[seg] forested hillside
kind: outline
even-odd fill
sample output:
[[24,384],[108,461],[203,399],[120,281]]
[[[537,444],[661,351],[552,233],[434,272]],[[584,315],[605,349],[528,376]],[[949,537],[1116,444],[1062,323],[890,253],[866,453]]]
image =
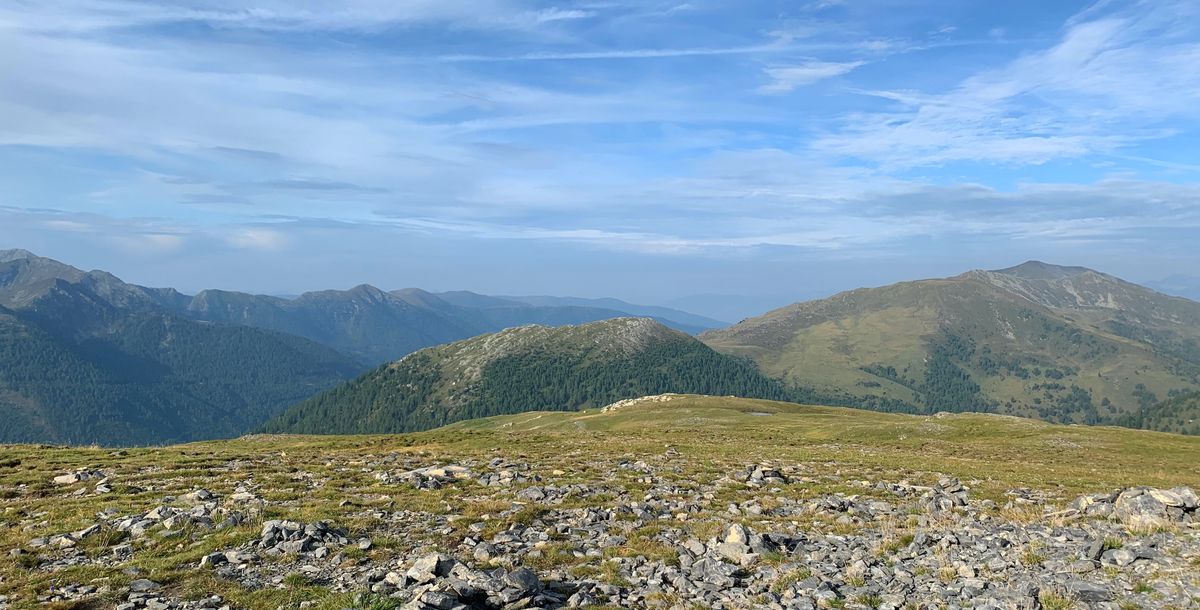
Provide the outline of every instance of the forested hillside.
[[0,316],[0,414],[0,442],[53,442],[57,443],[150,444],[238,436],[287,406],[354,374],[354,367],[338,354],[305,340],[248,328],[203,324],[162,315],[140,314],[115,322],[109,334],[72,338],[7,312]]
[[193,297],[168,288],[148,288],[126,283],[106,271],[86,271],[21,250],[0,251],[0,408],[0,441],[142,444],[234,436],[245,433],[287,407],[382,363],[426,347],[532,322],[555,326],[620,317],[620,311],[567,303],[540,305],[468,293],[451,293],[451,299],[469,301],[463,306],[416,288],[386,292],[370,286],[307,293],[293,299],[215,290],[204,291]]
[[692,338],[647,319],[622,319],[555,329],[535,326],[518,328],[441,347],[424,350],[308,400],[271,421],[263,430],[270,432],[326,433],[381,433],[427,429],[463,419],[538,410],[574,410],[598,407],[623,399],[667,392],[731,395],[788,400],[798,395],[780,382],[762,375],[751,362],[718,354]]
[[1163,402],[1142,408],[1135,414],[1129,416],[1119,423],[1124,426],[1194,435],[1200,435],[1200,392],[1192,392],[1179,394]]
[[71,272],[71,268],[43,259],[10,256],[0,262],[0,298],[9,306],[0,306],[0,442],[96,443],[113,445],[152,444],[234,436],[244,433],[291,404],[353,376],[361,369],[355,362],[330,349],[304,339],[253,328],[195,321],[169,313],[170,292],[130,286],[106,274]]

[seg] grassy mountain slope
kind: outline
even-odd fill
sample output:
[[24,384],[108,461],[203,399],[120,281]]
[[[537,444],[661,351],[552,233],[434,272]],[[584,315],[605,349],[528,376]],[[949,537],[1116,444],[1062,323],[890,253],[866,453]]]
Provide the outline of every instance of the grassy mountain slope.
[[761,375],[750,362],[722,356],[687,335],[645,318],[624,318],[568,327],[523,326],[441,347],[423,350],[300,404],[266,424],[264,431],[312,433],[378,433],[426,429],[463,419],[533,410],[573,410],[604,405],[617,400],[664,392],[694,392],[776,398],[790,398],[790,393],[778,382]]
[[[459,422],[445,428],[442,437],[481,435],[475,442],[486,445],[493,434],[503,433],[510,442],[567,437],[583,451],[599,450],[618,438],[627,451],[644,441],[648,451],[661,450],[663,438],[684,455],[702,455],[707,460],[742,459],[752,455],[770,459],[787,459],[792,454],[810,463],[837,464],[838,468],[947,470],[964,477],[975,478],[999,498],[1013,486],[1056,487],[1072,490],[1117,488],[1126,485],[1200,485],[1200,472],[1194,468],[1194,457],[1200,449],[1200,438],[1111,427],[1064,426],[1034,420],[989,414],[906,415],[733,397],[685,395],[647,398],[607,412],[532,412]],[[1131,482],[1121,482],[1122,476],[1132,476]]]
[[718,351],[751,357],[767,372],[797,384],[861,396],[880,396],[898,400],[926,411],[989,411],[1076,423],[1113,423],[1157,402],[1170,391],[1200,388],[1200,304],[1164,295],[1090,270],[1033,263],[994,272],[974,271],[953,278],[900,283],[886,287],[855,290],[823,300],[795,304],[701,337]]
[[1139,428],[1195,435],[1200,435],[1200,392],[1191,392],[1178,395],[1154,406],[1142,409],[1121,421],[1121,425]]

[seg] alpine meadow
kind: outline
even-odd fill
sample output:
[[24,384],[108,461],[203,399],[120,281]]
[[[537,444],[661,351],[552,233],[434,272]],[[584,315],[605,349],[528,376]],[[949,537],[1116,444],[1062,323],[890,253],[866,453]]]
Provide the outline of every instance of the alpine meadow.
[[1200,137],[1200,3],[1190,0],[952,2],[948,0],[603,0],[332,0],[315,4],[277,0],[14,0],[0,5],[0,545],[0,610],[1200,610]]

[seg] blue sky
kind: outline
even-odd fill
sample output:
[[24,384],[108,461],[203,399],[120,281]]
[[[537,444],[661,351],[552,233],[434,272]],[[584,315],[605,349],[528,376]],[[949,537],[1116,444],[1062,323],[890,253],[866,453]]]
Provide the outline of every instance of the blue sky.
[[1192,1],[1114,2],[976,2],[899,0],[705,1],[344,0],[340,2],[185,0],[155,3],[127,0],[8,0],[0,12],[0,243],[115,272],[138,283],[283,293],[368,282],[382,286],[619,297],[657,303],[699,293],[747,295],[747,305],[824,295],[845,288],[1008,265],[1030,258],[1087,265],[1140,281],[1200,274],[1200,133],[1200,5]]

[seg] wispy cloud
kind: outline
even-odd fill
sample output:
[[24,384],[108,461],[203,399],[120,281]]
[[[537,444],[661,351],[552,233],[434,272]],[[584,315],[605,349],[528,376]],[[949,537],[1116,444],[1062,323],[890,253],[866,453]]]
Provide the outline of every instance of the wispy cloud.
[[[614,256],[766,260],[784,250],[824,257],[898,253],[940,240],[1021,240],[1026,245],[1138,240],[1196,227],[1199,207],[1190,142],[1200,120],[1200,7],[1188,1],[1100,3],[1062,24],[1049,24],[1040,13],[955,18],[917,12],[896,20],[847,2],[816,2],[783,10],[761,4],[588,2],[516,0],[344,0],[319,11],[285,0],[173,0],[154,4],[129,0],[48,0],[0,4],[0,179],[5,184],[0,239],[50,244],[70,240],[102,247],[158,249],[165,256],[281,257],[302,252],[455,241],[467,253],[488,248],[524,252],[523,264],[552,258],[545,253],[606,251]],[[1161,240],[1154,247],[1183,249],[1179,241]],[[979,53],[960,53],[960,45],[979,45]]]
[[1101,14],[1090,20],[1076,20],[1066,29],[1058,43],[1045,50],[1028,53],[999,69],[985,70],[962,81],[958,87],[940,95],[898,90],[863,92],[896,102],[899,107],[887,112],[856,113],[843,117],[842,126],[814,143],[815,151],[861,159],[892,169],[964,161],[1037,164],[1059,159],[1111,153],[1130,145],[1171,135],[1173,129],[1162,120],[1173,117],[1197,117],[1196,105],[1184,102],[1200,90],[1200,44],[1167,34],[1163,28],[1175,28],[1165,17],[1181,7],[1174,3],[1138,4],[1138,13]]
[[[165,219],[124,219],[72,212],[0,209],[0,241],[16,244],[17,236],[69,232],[132,247],[178,250],[188,243],[220,243],[236,249],[275,251],[293,247],[324,250],[346,240],[340,232],[356,226],[361,231],[395,230],[435,236],[444,235],[480,240],[565,243],[619,252],[713,256],[765,248],[792,248],[811,251],[869,252],[881,249],[896,250],[912,239],[1030,240],[1040,243],[1074,243],[1082,240],[1125,241],[1160,232],[1200,231],[1200,186],[1110,180],[1090,185],[1027,184],[1009,193],[977,185],[937,186],[908,183],[859,182],[857,192],[849,184],[857,181],[847,174],[841,196],[834,198],[803,192],[803,180],[758,192],[735,192],[727,175],[725,191],[710,193],[707,199],[689,190],[674,200],[660,200],[658,213],[667,219],[692,215],[689,224],[652,221],[629,223],[627,207],[612,205],[616,201],[656,192],[653,184],[640,189],[596,194],[594,212],[569,217],[545,216],[534,222],[508,217],[481,219],[403,215],[330,225],[320,219],[279,219],[275,222],[186,228]],[[333,226],[339,233],[313,236],[312,227]],[[722,212],[731,207],[731,196],[737,199],[735,219]],[[699,181],[693,187],[720,187],[720,182]]]
[[861,61],[847,62],[827,62],[815,60],[808,60],[799,64],[787,66],[778,66],[766,68],[765,73],[772,79],[771,83],[761,86],[758,90],[763,93],[785,93],[793,91],[797,88],[815,83],[819,81],[849,73],[866,62]]
[[434,59],[443,62],[503,62],[528,61],[585,60],[642,59],[682,57],[695,57],[733,55],[747,55],[788,50],[775,43],[763,44],[723,47],[656,48],[619,49],[596,51],[551,51],[533,52],[514,55],[460,54],[438,56]]
[[230,245],[239,248],[266,250],[277,250],[284,246],[287,240],[284,234],[277,230],[261,228],[248,228],[236,229],[229,234],[226,240]]
[[[397,25],[439,24],[472,29],[528,29],[544,23],[588,18],[596,15],[595,11],[554,7],[539,8],[523,0],[407,0],[403,2],[389,2],[377,0],[341,0],[316,8],[284,0],[259,0],[249,3],[220,0],[170,0],[154,3],[125,0],[83,0],[79,2],[47,0],[32,5],[0,9],[0,26],[19,27],[45,31],[64,30],[80,31],[189,23],[202,23],[214,27],[282,31],[370,31]],[[73,15],[72,19],[61,19],[65,15]]]
[[170,253],[179,251],[185,246],[186,240],[184,236],[178,234],[158,233],[132,233],[121,235],[109,236],[117,247],[136,254],[157,254]]

